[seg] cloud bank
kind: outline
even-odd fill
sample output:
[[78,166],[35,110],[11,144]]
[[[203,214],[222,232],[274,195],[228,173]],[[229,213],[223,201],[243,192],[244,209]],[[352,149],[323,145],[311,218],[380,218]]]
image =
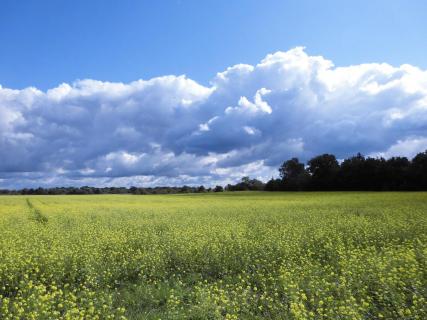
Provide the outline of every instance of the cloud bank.
[[379,156],[408,155],[427,149],[427,72],[411,65],[394,66],[377,63],[338,67],[324,57],[308,55],[303,48],[298,47],[288,51],[269,54],[256,65],[239,64],[217,74],[208,88],[184,76],[167,76],[127,83],[115,83],[92,80],[79,80],[72,84],[62,84],[45,92],[32,87],[21,90],[0,87],[0,188],[17,188],[31,186],[86,185],[139,185],[150,186],[159,185],[204,184],[209,185],[231,182],[246,174],[262,179],[269,179],[283,160],[295,156],[304,160],[321,153],[333,153],[340,159],[359,152]]

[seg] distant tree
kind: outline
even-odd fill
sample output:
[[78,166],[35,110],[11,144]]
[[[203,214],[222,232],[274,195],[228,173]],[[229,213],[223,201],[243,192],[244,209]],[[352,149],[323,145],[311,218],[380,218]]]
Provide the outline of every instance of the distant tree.
[[222,186],[218,185],[212,190],[215,192],[223,192],[224,190]]
[[283,190],[283,184],[281,179],[276,179],[272,178],[266,183],[265,188],[265,190],[268,191],[279,191]]
[[290,179],[294,179],[305,171],[304,164],[299,162],[298,158],[292,158],[292,159],[285,161],[279,169],[280,176],[283,180]]
[[[190,193],[192,190],[192,188],[186,185],[185,185],[181,188],[180,192],[183,193]],[[170,193],[172,192],[167,192]]]
[[315,157],[308,161],[308,171],[311,175],[311,187],[316,190],[332,190],[338,188],[337,181],[337,177],[340,167],[334,155],[330,154],[324,154]]
[[93,194],[94,192],[93,193],[93,188],[88,186],[84,186],[80,187],[80,194]]
[[383,184],[383,190],[404,190],[410,188],[410,175],[409,177],[410,169],[410,161],[405,157],[393,157],[385,161],[385,166]]
[[198,193],[202,193],[206,192],[206,190],[204,186],[202,185],[198,187],[196,191]]
[[250,190],[255,191],[260,191],[264,190],[265,184],[261,181],[257,179],[250,179],[250,178],[246,176],[242,178],[240,182],[234,185],[229,184],[226,186],[226,190],[229,191],[246,191]]
[[282,180],[283,189],[286,190],[294,190],[292,191],[305,190],[310,182],[310,176],[306,170],[304,164],[299,162],[298,158],[292,158],[292,159],[285,161],[279,169],[280,176]]
[[248,183],[248,189],[251,190],[256,191],[260,191],[264,190],[265,186],[265,183],[257,179],[250,179]]
[[43,195],[48,194],[47,190],[43,189],[45,188],[39,187],[35,190],[34,189],[34,194],[41,195]]
[[359,153],[357,155],[347,159],[343,161],[340,167],[339,177],[341,184],[341,188],[347,190],[357,190],[362,188],[363,182],[363,166],[365,161],[365,157]]
[[245,176],[241,178],[241,183],[245,184],[249,184],[250,181],[250,177],[249,176]]
[[412,160],[412,162],[410,168],[410,172],[413,188],[417,190],[426,190],[427,188],[427,150],[424,152],[418,153]]
[[364,182],[363,186],[363,190],[386,190],[388,186],[385,186],[386,174],[386,162],[384,158],[375,158],[369,157],[365,159],[362,173],[363,173]]
[[387,189],[385,182],[387,178],[387,162],[382,158],[372,158],[370,157],[366,158],[359,153],[357,155],[343,161],[341,165],[339,174],[340,176],[341,188],[347,190],[383,190]]

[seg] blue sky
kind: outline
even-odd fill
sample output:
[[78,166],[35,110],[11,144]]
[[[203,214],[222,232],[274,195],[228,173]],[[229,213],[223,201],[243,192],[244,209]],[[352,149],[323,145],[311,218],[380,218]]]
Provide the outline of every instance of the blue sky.
[[427,2],[422,0],[315,1],[299,0],[287,1],[281,0],[215,0],[200,1],[194,0],[146,1],[76,0],[70,1],[58,0],[28,1],[2,0],[0,4],[0,84],[12,88],[36,87],[44,90],[65,82],[88,78],[109,81],[128,81],[168,74],[184,74],[197,81],[207,85],[217,72],[237,63],[255,64],[268,53],[287,50],[296,46],[305,46],[310,54],[327,56],[337,65],[347,65],[371,62],[387,62],[394,65],[407,63],[426,68]]
[[277,168],[286,159],[297,157],[305,161],[318,154],[332,153],[341,159],[360,152],[366,155],[388,157],[399,155],[411,157],[427,148],[427,1],[164,1],[24,1],[2,0],[0,7],[0,188],[82,185],[104,186],[213,185],[234,182],[247,175],[264,180],[277,176]]

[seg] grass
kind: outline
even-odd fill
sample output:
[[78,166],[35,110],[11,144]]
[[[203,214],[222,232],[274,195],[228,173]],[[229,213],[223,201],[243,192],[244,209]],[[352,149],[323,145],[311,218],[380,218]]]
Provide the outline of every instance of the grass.
[[129,195],[57,196],[0,196],[0,319],[295,319],[427,319],[427,193],[243,193],[135,196]]

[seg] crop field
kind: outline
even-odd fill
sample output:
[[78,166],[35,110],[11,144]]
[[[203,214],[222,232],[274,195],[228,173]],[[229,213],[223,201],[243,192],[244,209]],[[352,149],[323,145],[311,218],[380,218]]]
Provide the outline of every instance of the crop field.
[[235,193],[135,196],[127,195],[53,196],[0,196],[0,319],[427,319],[427,193],[253,193]]

